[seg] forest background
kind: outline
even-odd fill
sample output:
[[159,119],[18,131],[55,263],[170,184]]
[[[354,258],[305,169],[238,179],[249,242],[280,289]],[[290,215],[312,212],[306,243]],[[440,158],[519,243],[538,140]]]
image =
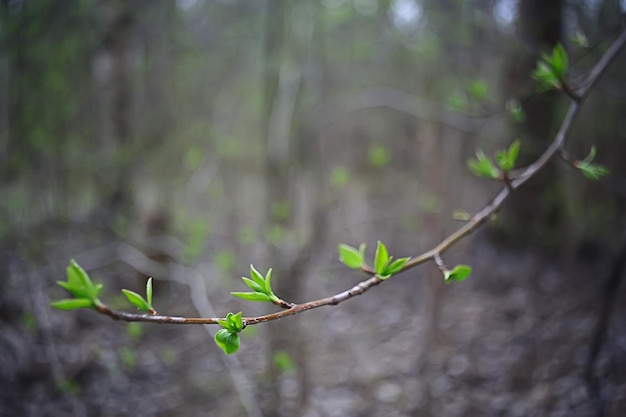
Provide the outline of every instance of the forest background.
[[363,278],[338,262],[337,243],[368,243],[370,260],[378,239],[385,242],[395,256],[411,256],[427,250],[460,225],[452,214],[481,210],[501,185],[472,176],[465,163],[481,148],[489,155],[520,139],[520,164],[532,162],[551,142],[565,112],[568,98],[558,92],[541,93],[531,74],[538,57],[562,42],[570,57],[572,83],[579,81],[623,28],[625,3],[612,0],[325,0],[321,1],[1,0],[0,32],[0,414],[28,416],[195,416],[200,415],[245,416],[622,416],[626,411],[626,295],[622,281],[626,253],[625,212],[626,154],[626,57],[619,56],[590,95],[565,146],[581,160],[595,145],[598,161],[610,168],[610,176],[594,183],[558,159],[513,195],[490,225],[445,253],[446,262],[470,264],[475,271],[467,281],[447,286],[434,264],[415,268],[349,302],[245,329],[239,353],[226,357],[211,340],[217,328],[119,323],[89,311],[66,313],[50,309],[49,302],[64,296],[56,281],[63,280],[68,261],[74,257],[106,289],[103,296],[112,307],[129,308],[118,288],[141,292],[148,276],[154,277],[155,304],[162,313],[190,316],[216,316],[243,310],[246,316],[268,313],[276,308],[233,298],[229,292],[246,290],[241,281],[252,263],[262,271],[272,267],[274,291],[285,300],[301,302],[343,291]]

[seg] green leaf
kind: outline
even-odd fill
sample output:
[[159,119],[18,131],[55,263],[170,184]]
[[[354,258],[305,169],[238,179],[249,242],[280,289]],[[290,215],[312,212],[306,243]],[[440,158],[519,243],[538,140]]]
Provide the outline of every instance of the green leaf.
[[519,152],[519,140],[517,140],[512,143],[508,149],[503,151],[499,152],[496,158],[501,169],[506,172],[511,170],[515,167],[515,163]]
[[129,302],[142,311],[147,312],[151,311],[151,306],[142,296],[135,292],[126,289],[122,289],[122,291],[126,296]]
[[269,268],[267,273],[266,273],[264,289],[265,290],[265,294],[269,295],[273,294],[273,293],[271,289],[271,284],[272,268]]
[[237,352],[240,346],[240,339],[238,334],[230,332],[225,329],[220,329],[215,336],[215,341],[218,346],[228,355]]
[[569,66],[567,54],[565,50],[561,44],[557,44],[554,48],[551,55],[543,54],[542,58],[538,62],[537,67],[532,75],[533,78],[539,81],[543,90],[554,88],[560,88],[564,80]]
[[269,295],[259,292],[231,292],[231,296],[232,295],[239,298],[251,301],[261,302],[265,302],[272,301]]
[[63,281],[57,281],[57,284],[63,288],[76,298],[86,298],[90,299],[91,298],[88,290],[81,286],[77,287],[74,283]]
[[245,277],[242,277],[242,279],[247,286],[251,289],[256,292],[264,292],[264,287],[261,286],[255,282]]
[[265,283],[263,276],[256,270],[252,264],[250,266],[250,274],[253,281],[255,282],[262,288],[264,287]]
[[409,257],[404,257],[406,258],[400,258],[394,261],[390,264],[386,270],[386,274],[393,275],[400,271],[410,259]]
[[516,123],[522,123],[525,119],[525,115],[519,101],[513,99],[509,99],[506,104],[506,109],[510,115]]
[[488,91],[488,86],[484,80],[475,80],[468,88],[469,93],[477,99],[481,100],[486,98]]
[[585,159],[581,161],[577,161],[574,166],[581,171],[584,176],[592,180],[599,180],[603,176],[608,175],[609,171],[607,167],[603,165],[599,164],[593,164],[591,163],[595,157],[596,153],[596,148],[593,146]]
[[586,177],[592,180],[598,180],[602,177],[608,175],[609,170],[606,166],[598,164],[593,164],[582,161],[578,162],[577,167],[582,173]]
[[456,90],[448,99],[447,104],[450,109],[456,111],[461,111],[466,109],[468,105],[468,101],[466,95],[462,91]]
[[352,269],[357,269],[361,267],[363,263],[363,257],[360,251],[355,248],[345,244],[338,244],[339,257],[340,261],[348,267]]
[[83,308],[94,308],[94,303],[91,299],[87,298],[75,298],[73,299],[66,299],[53,302],[50,305],[54,308],[62,310],[73,310]]
[[387,165],[391,160],[391,155],[389,151],[383,146],[378,145],[376,146],[371,146],[368,151],[368,158],[371,165],[375,167],[383,167]]
[[570,39],[573,44],[579,47],[583,48],[587,48],[589,45],[588,40],[584,33],[579,30],[570,38]]
[[98,294],[98,291],[94,285],[86,272],[76,261],[72,259],[69,266],[67,268],[67,274],[68,282],[77,288],[83,287],[88,295],[88,298],[95,300]]
[[152,304],[153,287],[152,282],[152,277],[150,277],[147,282],[146,287],[147,304],[151,306]]
[[488,178],[495,179],[499,178],[499,171],[491,161],[486,156],[480,149],[476,153],[477,159],[468,161],[468,167],[473,174],[480,177],[484,177]]
[[554,47],[551,59],[549,62],[553,69],[557,78],[563,80],[568,70],[568,57],[563,45],[559,43]]
[[389,257],[387,249],[385,245],[381,241],[377,241],[377,248],[375,256],[375,268],[377,275],[382,276],[380,275],[385,275],[387,267],[391,259]]
[[445,281],[448,282],[449,280],[462,281],[466,279],[470,275],[472,271],[472,267],[468,265],[457,265],[451,270],[447,271],[444,275]]
[[230,330],[235,332],[237,333],[241,331],[243,329],[242,312],[240,312],[235,314],[231,313],[227,313],[227,321],[230,325]]

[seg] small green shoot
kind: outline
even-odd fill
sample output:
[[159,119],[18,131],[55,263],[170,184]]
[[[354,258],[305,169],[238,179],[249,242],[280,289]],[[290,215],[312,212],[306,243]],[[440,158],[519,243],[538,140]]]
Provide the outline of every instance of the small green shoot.
[[253,265],[250,265],[250,275],[251,279],[246,277],[242,277],[243,282],[254,292],[231,292],[232,295],[245,300],[261,302],[277,302],[281,300],[273,293],[271,287],[271,281],[272,269],[270,268],[267,272],[265,278],[255,269]]
[[565,80],[565,76],[568,70],[568,59],[567,54],[561,44],[557,44],[554,48],[551,55],[543,54],[541,59],[538,61],[537,66],[532,75],[533,78],[539,82],[543,91],[549,90],[553,88],[561,89]]
[[152,278],[149,278],[146,285],[146,299],[139,294],[133,291],[125,289],[122,289],[122,291],[126,297],[129,302],[138,309],[142,311],[150,314],[155,315],[156,313],[152,305],[152,295],[153,291],[152,284]]
[[471,159],[468,163],[468,167],[473,174],[477,176],[486,178],[495,179],[499,178],[499,171],[498,169],[489,158],[485,155],[483,151],[479,150],[476,153],[476,159]]
[[409,260],[411,258],[401,258],[394,261],[392,256],[389,256],[386,246],[379,240],[377,243],[377,248],[375,256],[375,270],[378,277],[384,280],[401,271]]
[[217,345],[228,355],[237,352],[240,346],[240,338],[238,333],[242,331],[244,327],[242,319],[242,313],[240,312],[236,314],[228,313],[225,320],[218,320],[218,324],[222,327],[216,334],[214,339]]
[[338,244],[339,260],[343,263],[349,268],[353,269],[357,269],[361,268],[364,263],[364,259],[365,243],[361,244],[359,249],[350,246],[345,244]]
[[451,270],[445,271],[444,276],[445,282],[448,282],[452,280],[460,282],[466,279],[470,275],[472,271],[472,267],[468,265],[457,265]]
[[591,148],[589,155],[583,160],[577,162],[573,165],[581,171],[584,176],[592,180],[598,180],[602,177],[608,175],[609,171],[607,167],[603,165],[599,164],[593,164],[591,163],[595,157],[596,153],[595,146]]
[[86,272],[75,260],[71,260],[69,265],[66,270],[67,281],[59,281],[56,283],[71,294],[75,298],[56,301],[50,303],[52,307],[63,310],[72,310],[82,308],[94,308],[102,303],[98,300],[98,296],[103,287],[102,284],[94,284]]
[[502,171],[507,172],[511,170],[515,167],[515,163],[519,153],[520,143],[518,139],[510,145],[508,149],[500,151],[497,155],[496,158],[498,164],[502,170]]

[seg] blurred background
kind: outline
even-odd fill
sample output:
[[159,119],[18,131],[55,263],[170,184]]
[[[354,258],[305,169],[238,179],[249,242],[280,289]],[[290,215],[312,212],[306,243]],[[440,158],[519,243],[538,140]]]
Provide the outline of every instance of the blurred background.
[[240,279],[253,263],[262,272],[272,266],[274,291],[287,301],[302,302],[344,291],[365,277],[338,263],[337,243],[367,243],[370,260],[378,239],[386,243],[392,256],[413,256],[424,252],[462,224],[453,219],[454,210],[479,211],[501,186],[472,176],[465,165],[479,147],[490,155],[519,138],[522,164],[530,163],[547,147],[560,125],[568,100],[558,92],[541,94],[531,76],[537,57],[561,41],[570,55],[572,85],[576,86],[623,27],[625,2],[614,0],[265,0],[66,0],[1,0],[0,33],[0,415],[15,416],[621,416],[626,415],[626,293],[622,281],[626,259],[626,83],[626,56],[618,56],[585,104],[565,147],[581,160],[595,144],[598,161],[612,170],[601,182],[592,182],[558,159],[509,199],[494,221],[444,254],[446,265],[471,264],[475,271],[467,281],[446,286],[438,269],[427,263],[345,303],[245,329],[240,352],[227,358],[212,341],[215,327],[120,323],[86,310],[63,312],[50,309],[49,301],[66,297],[55,281],[63,280],[69,259],[76,259],[104,289],[103,300],[111,306],[132,311],[119,290],[124,287],[142,293],[148,276],[155,277],[155,308],[164,315],[213,316],[242,310],[246,316],[276,312],[275,306],[243,301],[228,293],[247,290]]

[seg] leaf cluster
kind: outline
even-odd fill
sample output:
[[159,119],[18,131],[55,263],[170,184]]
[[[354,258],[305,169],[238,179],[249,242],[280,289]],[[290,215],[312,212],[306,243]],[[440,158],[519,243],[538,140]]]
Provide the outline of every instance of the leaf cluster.
[[236,314],[228,313],[225,320],[218,320],[218,324],[222,327],[216,334],[214,338],[217,345],[228,355],[237,352],[240,346],[240,338],[238,334],[245,327],[242,320],[242,311]]
[[126,289],[122,289],[122,291],[125,295],[130,303],[132,304],[140,310],[152,314],[157,314],[152,305],[152,278],[149,278],[146,285],[146,300],[140,294]]
[[596,151],[595,146],[591,148],[590,152],[584,160],[578,161],[574,164],[576,168],[580,170],[584,176],[592,180],[599,180],[602,176],[606,176],[609,172],[608,168],[606,166],[599,164],[593,164],[592,162],[596,155]]
[[244,277],[241,278],[249,288],[253,290],[252,292],[231,292],[231,295],[250,301],[265,302],[277,302],[281,300],[273,293],[271,287],[271,281],[272,269],[270,268],[266,273],[265,277],[256,270],[253,265],[250,265],[250,278]]
[[542,92],[554,88],[561,89],[563,86],[569,63],[567,54],[561,44],[557,44],[553,49],[552,54],[550,55],[544,53],[538,62],[536,68],[532,74],[532,77],[540,83]]
[[476,153],[476,159],[471,159],[468,163],[468,167],[473,174],[480,177],[495,179],[500,179],[502,172],[506,173],[515,168],[515,164],[519,153],[520,144],[518,140],[516,140],[506,149],[499,151],[496,155],[496,161],[498,166],[479,149]]
[[[401,271],[409,260],[409,257],[393,260],[393,256],[389,256],[386,246],[380,241],[378,241],[375,257],[374,268],[378,277],[384,280]],[[340,261],[352,269],[358,269],[366,266],[365,259],[365,252],[366,246],[363,242],[358,249],[345,244],[340,244],[338,247]]]
[[75,260],[71,260],[69,265],[66,270],[67,277],[67,281],[59,281],[56,283],[70,293],[74,298],[55,301],[51,303],[52,307],[63,310],[71,310],[83,308],[94,308],[101,303],[98,298],[98,296],[104,285],[100,284],[94,284],[86,272]]

